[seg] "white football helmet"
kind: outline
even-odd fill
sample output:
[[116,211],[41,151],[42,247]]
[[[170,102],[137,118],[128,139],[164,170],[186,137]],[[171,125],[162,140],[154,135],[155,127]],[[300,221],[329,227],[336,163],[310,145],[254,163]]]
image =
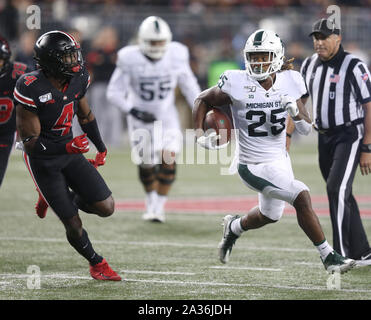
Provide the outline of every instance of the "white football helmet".
[[[166,51],[169,43],[172,39],[172,34],[170,30],[169,26],[162,18],[155,16],[150,16],[145,19],[141,24],[139,28],[138,35],[138,40],[140,49],[144,55],[148,56],[149,58],[157,60],[162,58]],[[164,41],[164,45],[153,45],[150,41]]]
[[[271,74],[276,72],[280,70],[282,66],[284,58],[284,49],[282,41],[279,37],[274,31],[259,29],[252,34],[248,39],[245,45],[244,50],[244,57],[246,69],[247,73],[253,78],[259,81],[264,80]],[[251,61],[251,53],[256,53],[259,52],[265,52],[269,53],[269,58],[267,62],[255,62]],[[268,68],[264,71],[264,65],[269,64],[270,64]]]

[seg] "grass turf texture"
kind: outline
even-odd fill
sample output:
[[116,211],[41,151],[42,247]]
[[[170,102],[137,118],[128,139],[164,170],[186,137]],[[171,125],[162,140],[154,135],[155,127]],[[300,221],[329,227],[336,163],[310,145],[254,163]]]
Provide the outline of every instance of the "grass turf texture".
[[[123,276],[124,282],[105,282],[93,280],[89,274],[87,262],[74,251],[65,238],[64,228],[50,208],[45,219],[41,220],[34,214],[34,207],[37,196],[33,183],[21,159],[20,153],[15,151],[11,157],[7,173],[0,191],[0,256],[0,299],[43,299],[48,300],[69,299],[182,300],[191,299],[204,300],[209,299],[213,300],[330,299],[371,300],[371,267],[356,269],[340,277],[341,290],[328,290],[326,285],[329,275],[325,272],[317,251],[298,226],[294,215],[286,215],[277,223],[258,230],[250,230],[238,240],[227,265],[219,264],[217,246],[222,234],[221,220],[224,214],[205,214],[167,213],[167,224],[154,224],[142,221],[140,212],[130,212],[116,211],[112,217],[104,219],[81,212],[80,216],[96,251],[104,256],[113,268]],[[212,196],[255,195],[244,186],[237,176],[220,176],[220,165],[192,165],[178,165],[178,175],[170,196],[174,198]],[[136,167],[131,161],[129,151],[110,150],[106,165],[99,169],[112,191],[116,201],[132,198],[143,199],[143,190],[138,180]],[[294,143],[290,152],[296,178],[306,183],[310,187],[312,195],[325,195],[325,186],[318,169],[315,144]],[[27,268],[31,265],[37,265],[41,271],[40,290],[27,289]],[[361,177],[358,171],[353,189],[356,195],[370,196],[370,177]],[[330,218],[326,216],[319,216],[328,240],[332,242]],[[366,231],[371,240],[371,219],[367,216],[363,220]]]

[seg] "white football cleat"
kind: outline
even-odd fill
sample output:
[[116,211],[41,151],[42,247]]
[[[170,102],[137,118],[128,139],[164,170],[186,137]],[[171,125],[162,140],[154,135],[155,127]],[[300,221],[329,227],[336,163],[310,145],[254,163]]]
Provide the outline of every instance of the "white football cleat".
[[146,221],[151,221],[155,218],[155,214],[152,212],[147,212],[142,215],[142,219]]
[[165,217],[165,213],[163,212],[159,212],[161,213],[154,213],[154,217],[152,218],[152,222],[157,222],[164,223],[166,219]]

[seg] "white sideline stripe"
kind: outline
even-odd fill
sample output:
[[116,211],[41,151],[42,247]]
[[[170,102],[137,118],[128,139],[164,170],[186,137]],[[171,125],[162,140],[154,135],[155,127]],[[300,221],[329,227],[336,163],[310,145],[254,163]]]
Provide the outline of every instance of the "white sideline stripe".
[[178,272],[162,271],[158,271],[140,270],[121,270],[119,271],[123,273],[136,274],[152,274],[171,275],[196,275],[196,273],[188,272]]
[[[311,286],[307,287],[299,286],[297,287],[293,286],[277,285],[255,284],[242,284],[234,283],[212,282],[183,281],[173,280],[161,280],[133,279],[123,279],[123,285],[126,282],[133,282],[150,283],[161,284],[188,285],[213,286],[224,287],[253,287],[266,288],[294,290],[304,290],[309,291],[313,290],[318,291],[330,291],[325,287]],[[90,277],[82,276],[75,276],[64,274],[55,274],[43,275],[42,273],[41,278],[56,279],[62,279],[66,280],[70,279],[75,280],[75,279],[82,280],[94,280]],[[5,278],[8,280],[9,278],[20,279],[28,278],[31,275],[27,274],[0,274],[0,278]],[[335,292],[346,292],[367,293],[371,293],[371,290],[361,289],[340,289]]]
[[208,268],[213,269],[222,269],[239,270],[244,270],[261,271],[270,271],[277,272],[282,271],[282,269],[276,268],[270,268],[252,267],[239,267],[221,266],[211,266]]
[[[160,284],[171,284],[190,285],[213,286],[241,287],[253,287],[281,289],[296,290],[305,290],[309,291],[313,290],[318,291],[335,291],[333,290],[329,290],[325,287],[301,287],[278,285],[252,284],[243,284],[229,283],[207,282],[186,281],[166,280],[154,280],[132,279],[124,279],[124,281],[131,282],[157,283]],[[335,292],[348,292],[367,293],[371,293],[371,290],[361,289],[340,289]]]
[[[206,248],[217,249],[218,243],[212,244],[203,244],[205,245],[194,243],[181,243],[165,242],[127,241],[117,241],[97,240],[93,240],[90,242],[97,244],[129,245],[146,246],[152,247],[155,246],[183,247],[200,248]],[[0,241],[22,241],[45,242],[67,242],[67,240],[63,238],[46,238],[24,237],[0,237]],[[297,252],[312,252],[316,249],[294,248],[270,247],[260,247],[246,246],[245,249],[248,250],[271,251]]]
[[295,265],[301,265],[310,266],[323,267],[323,264],[319,263],[305,262],[294,262]]

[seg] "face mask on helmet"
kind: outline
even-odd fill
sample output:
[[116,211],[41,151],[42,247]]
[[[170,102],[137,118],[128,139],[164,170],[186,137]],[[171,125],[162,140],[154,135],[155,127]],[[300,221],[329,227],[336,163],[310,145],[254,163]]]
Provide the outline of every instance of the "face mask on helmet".
[[41,36],[37,41],[34,49],[35,53],[34,57],[39,67],[51,75],[58,78],[70,78],[76,75],[82,70],[83,62],[80,46],[74,39],[73,37],[66,33],[59,31],[52,31]]
[[62,54],[59,58],[62,66],[61,67],[61,73],[62,73],[67,76],[74,76],[75,74],[80,72],[82,68],[83,59],[82,58],[81,50],[76,48],[72,48],[74,49],[68,50]]
[[284,53],[283,45],[281,39],[273,31],[259,30],[251,35],[247,41],[244,50],[244,55],[246,71],[250,76],[256,80],[261,81],[267,79],[272,74],[280,70],[283,63]]
[[168,45],[172,38],[172,34],[168,25],[164,20],[159,17],[152,16],[145,19],[142,23],[139,28],[138,37],[139,46],[142,53],[152,59],[157,60],[162,58],[166,51]]
[[0,37],[0,58],[2,62],[1,64],[0,62],[0,78],[4,76],[9,68],[10,64],[10,62],[11,52],[7,41],[4,39]]

